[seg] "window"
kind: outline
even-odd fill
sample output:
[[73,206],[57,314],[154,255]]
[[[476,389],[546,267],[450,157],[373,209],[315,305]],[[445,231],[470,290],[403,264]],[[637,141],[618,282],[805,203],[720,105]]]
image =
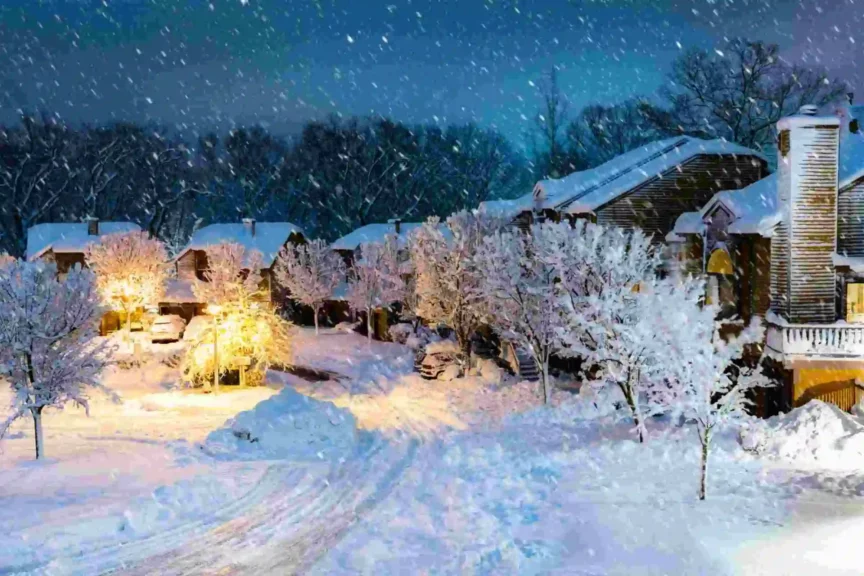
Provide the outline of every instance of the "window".
[[864,323],[864,283],[849,283],[846,288],[846,318],[847,322],[860,322]]

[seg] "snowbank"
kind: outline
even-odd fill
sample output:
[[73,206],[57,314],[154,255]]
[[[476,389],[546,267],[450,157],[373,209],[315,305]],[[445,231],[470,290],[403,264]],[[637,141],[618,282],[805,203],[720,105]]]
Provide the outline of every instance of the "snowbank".
[[741,433],[741,443],[744,449],[761,456],[802,464],[809,464],[827,468],[858,469],[864,467],[864,426],[857,420],[833,405],[814,400],[786,414],[772,418],[764,422],[757,422]]
[[352,414],[328,402],[318,401],[298,393],[290,388],[286,388],[278,394],[258,404],[254,409],[241,413],[227,422],[225,427],[210,433],[203,447],[213,455],[229,457],[302,460],[335,460],[354,452],[357,441],[356,421]]

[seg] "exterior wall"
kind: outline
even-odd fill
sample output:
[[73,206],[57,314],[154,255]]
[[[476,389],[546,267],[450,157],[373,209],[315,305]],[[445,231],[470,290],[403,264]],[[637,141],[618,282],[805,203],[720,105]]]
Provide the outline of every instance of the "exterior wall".
[[[849,383],[856,380],[864,381],[864,360],[860,363],[816,362],[808,363],[793,369],[792,399],[792,406],[799,406],[824,391],[831,390],[831,383]],[[854,392],[856,400],[861,398],[860,389]],[[848,409],[845,405],[840,407]]]
[[864,180],[860,180],[839,193],[838,197],[837,246],[838,253],[857,257],[864,257]]
[[764,162],[752,157],[706,155],[692,158],[675,168],[661,175],[656,176],[626,195],[618,198],[596,210],[598,223],[617,226],[627,229],[640,228],[653,236],[654,242],[661,243],[674,226],[676,220],[682,213],[700,210],[717,191],[739,189],[762,178],[767,172]]
[[83,268],[86,268],[86,261],[84,253],[52,253],[57,267],[58,274],[67,274],[75,265],[79,265]]
[[738,289],[738,312],[742,320],[747,323],[755,316],[764,317],[770,306],[771,286],[770,282],[771,258],[771,240],[754,235],[735,237],[732,255],[735,267],[735,276]]
[[773,307],[776,312],[792,323],[810,323],[833,322],[835,318],[835,278],[832,255],[836,249],[837,217],[837,176],[839,141],[838,127],[814,117],[811,125],[795,122],[789,130],[783,130],[789,151],[781,150],[778,197],[785,224],[776,231],[774,238],[776,249],[772,256],[776,277],[773,282],[775,293]]
[[196,279],[197,265],[197,252],[191,249],[176,261],[177,279],[188,280],[192,280]]

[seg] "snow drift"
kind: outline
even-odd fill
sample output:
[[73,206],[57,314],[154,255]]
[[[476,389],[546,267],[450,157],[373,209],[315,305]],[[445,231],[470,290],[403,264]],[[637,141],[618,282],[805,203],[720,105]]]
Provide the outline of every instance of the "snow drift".
[[231,457],[302,460],[334,460],[353,452],[357,443],[357,430],[355,418],[351,413],[328,402],[318,401],[303,395],[290,388],[285,388],[278,394],[229,420],[224,427],[211,433],[203,446],[213,455]]
[[758,421],[741,433],[741,444],[744,449],[761,456],[798,463],[806,463],[829,468],[864,468],[864,424],[833,405],[815,399],[788,413],[774,417],[764,422]]

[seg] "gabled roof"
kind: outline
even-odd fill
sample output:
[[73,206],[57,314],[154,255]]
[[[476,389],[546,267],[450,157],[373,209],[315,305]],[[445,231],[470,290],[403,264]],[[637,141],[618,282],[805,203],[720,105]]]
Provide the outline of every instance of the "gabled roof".
[[40,257],[50,250],[56,253],[85,253],[88,244],[97,241],[100,236],[111,234],[132,232],[142,230],[137,224],[130,222],[105,222],[99,221],[98,226],[99,236],[88,235],[88,223],[48,223],[38,224],[28,229],[27,234],[27,242],[26,259],[34,260]]
[[279,253],[292,234],[304,235],[302,229],[294,224],[283,222],[258,222],[254,223],[255,232],[253,236],[245,223],[218,223],[209,225],[196,230],[193,234],[188,245],[178,254],[175,260],[180,258],[191,250],[200,250],[205,251],[210,247],[223,243],[236,243],[242,245],[248,253],[255,251],[261,252],[265,266],[269,269],[274,263]]
[[[775,226],[783,219],[778,204],[777,175],[772,174],[740,190],[722,191],[713,196],[699,212],[700,219],[706,218],[718,204],[723,204],[733,215],[735,219],[727,231],[732,234],[759,234],[766,237],[770,237]],[[838,189],[840,193],[864,177],[864,135],[845,133],[841,141],[838,162]],[[702,230],[695,231],[691,213],[680,216],[672,232],[676,235],[698,233]]]
[[765,161],[764,156],[757,152],[722,140],[704,140],[683,136],[653,142],[621,155],[595,168],[571,174],[561,179],[544,180],[537,183],[532,193],[514,200],[481,203],[481,211],[504,216],[516,216],[520,212],[533,209],[565,209],[571,213],[591,212],[625,194],[649,180],[663,174],[696,156],[705,155],[734,155],[749,156]]
[[[355,251],[360,245],[370,243],[376,244],[383,243],[387,235],[396,235],[395,223],[376,223],[363,226],[336,240],[330,247],[335,250]],[[410,223],[402,222],[400,225],[400,232],[398,236],[400,248],[407,245],[407,240],[410,233],[422,226],[422,223]]]

